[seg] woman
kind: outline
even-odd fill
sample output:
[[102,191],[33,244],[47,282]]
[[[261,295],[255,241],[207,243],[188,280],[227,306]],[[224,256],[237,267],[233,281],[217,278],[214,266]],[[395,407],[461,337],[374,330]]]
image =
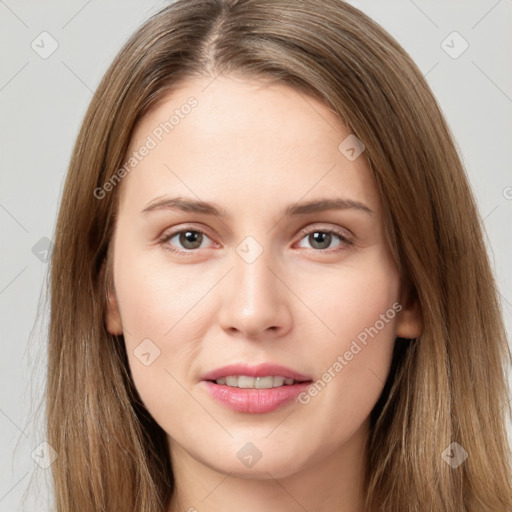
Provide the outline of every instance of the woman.
[[60,455],[52,467],[57,510],[211,511],[215,510],[416,511],[503,511],[512,509],[510,454],[505,427],[507,400],[505,371],[511,360],[475,205],[447,125],[421,73],[402,48],[366,15],[341,1],[179,0],[147,21],[120,51],[94,95],[74,150],[63,195],[52,258],[52,292],[47,401],[48,441]]

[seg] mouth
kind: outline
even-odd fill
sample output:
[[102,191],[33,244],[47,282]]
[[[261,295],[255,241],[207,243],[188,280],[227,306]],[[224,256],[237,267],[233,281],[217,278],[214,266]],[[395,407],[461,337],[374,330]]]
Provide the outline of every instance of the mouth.
[[256,366],[249,366],[243,365],[231,365],[217,369],[202,376],[202,383],[211,398],[231,410],[244,413],[266,413],[274,411],[291,403],[303,391],[311,384],[312,378],[283,366],[272,364],[263,364]]

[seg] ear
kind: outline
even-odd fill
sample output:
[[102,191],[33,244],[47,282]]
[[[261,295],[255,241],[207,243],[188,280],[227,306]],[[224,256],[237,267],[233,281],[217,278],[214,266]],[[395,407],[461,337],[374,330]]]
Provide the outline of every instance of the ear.
[[[113,335],[119,335],[123,334],[122,324],[118,306],[118,302],[113,285],[108,287],[107,294],[106,310],[104,314],[105,316],[105,322],[109,333]],[[100,271],[100,282],[103,282],[105,269],[105,260],[102,264]]]
[[408,339],[414,339],[420,337],[423,331],[423,321],[419,301],[416,294],[417,293],[403,292],[400,303],[402,307],[397,316],[396,329],[396,337]]

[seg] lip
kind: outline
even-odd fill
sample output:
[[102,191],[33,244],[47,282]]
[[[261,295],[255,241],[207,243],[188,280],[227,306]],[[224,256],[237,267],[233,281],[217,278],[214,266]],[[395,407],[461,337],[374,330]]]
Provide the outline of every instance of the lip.
[[[205,374],[201,377],[203,385],[210,396],[226,407],[238,412],[258,414],[271,412],[293,401],[302,392],[306,390],[312,381],[311,377],[305,375],[281,365],[270,363],[264,363],[256,366],[249,366],[245,364],[233,364],[216,369]],[[216,384],[214,381],[219,378],[234,375],[243,375],[255,377],[262,377],[271,375],[295,379],[296,383],[275,388],[265,389],[245,389]]]
[[241,363],[239,364],[233,364],[221,367],[204,374],[201,378],[201,380],[208,381],[214,381],[220,377],[244,375],[254,377],[277,376],[281,376],[285,378],[291,378],[300,382],[311,381],[312,377],[300,373],[296,371],[278,364],[270,363],[263,363],[255,366],[251,366]]
[[271,412],[287,404],[296,399],[299,394],[304,391],[310,386],[310,381],[268,389],[246,389],[231,387],[224,385],[219,385],[214,382],[208,381],[202,382],[210,396],[225,406],[235,411],[245,413],[258,414]]

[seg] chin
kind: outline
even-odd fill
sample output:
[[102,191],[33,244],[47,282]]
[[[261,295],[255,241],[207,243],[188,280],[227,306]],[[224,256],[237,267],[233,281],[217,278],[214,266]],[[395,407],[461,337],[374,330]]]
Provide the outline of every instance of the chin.
[[212,455],[211,451],[204,457],[199,453],[197,459],[214,470],[223,473],[230,474],[235,477],[247,479],[265,480],[273,478],[285,478],[299,472],[312,463],[312,459],[318,457],[319,453],[314,457],[307,457],[304,448],[298,454],[297,445],[284,450],[281,444],[271,442],[262,438],[261,440],[247,441],[236,441],[228,447],[222,447],[219,454]]

